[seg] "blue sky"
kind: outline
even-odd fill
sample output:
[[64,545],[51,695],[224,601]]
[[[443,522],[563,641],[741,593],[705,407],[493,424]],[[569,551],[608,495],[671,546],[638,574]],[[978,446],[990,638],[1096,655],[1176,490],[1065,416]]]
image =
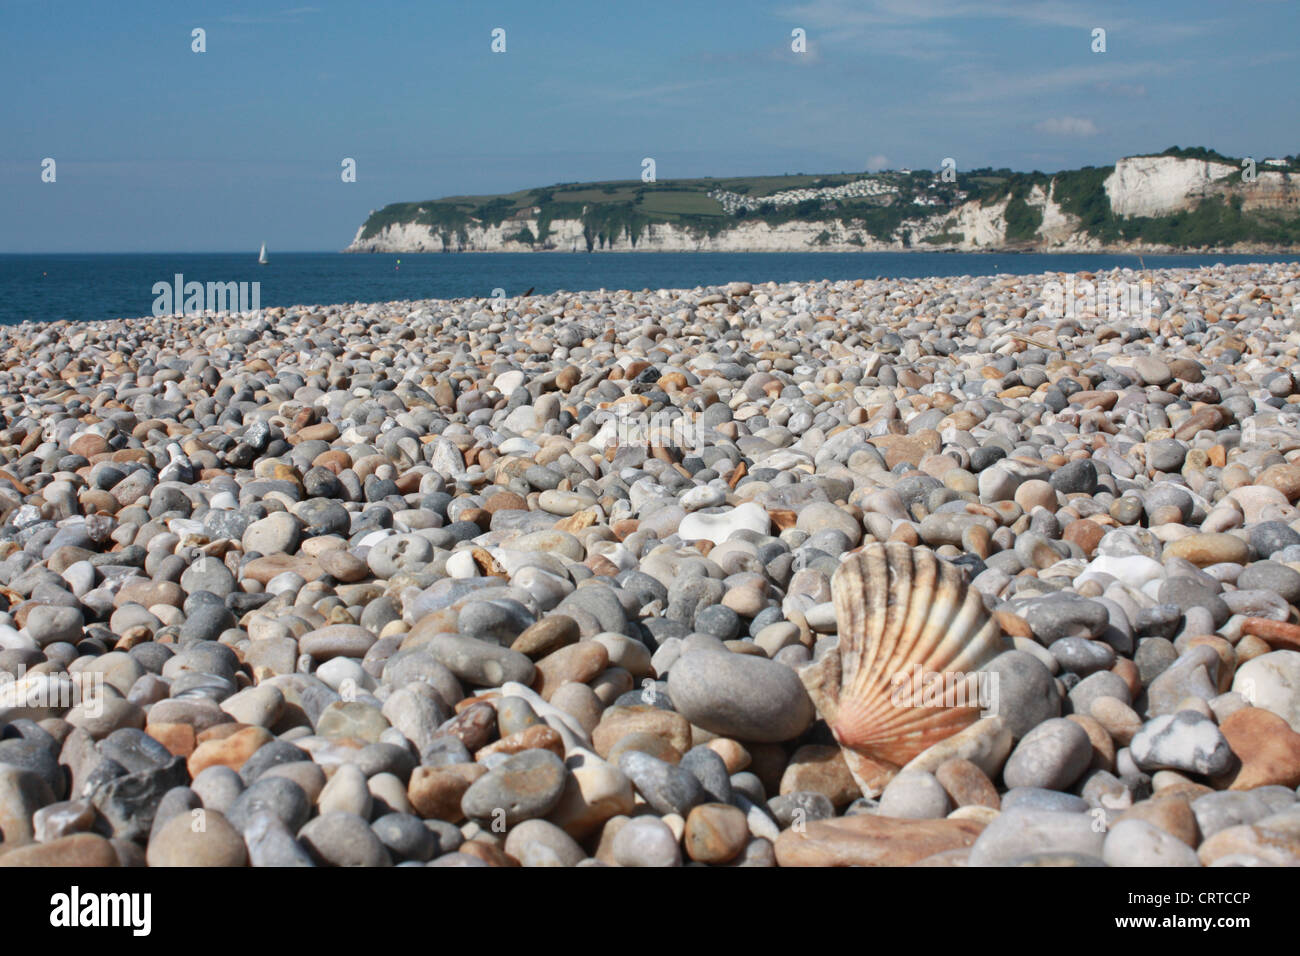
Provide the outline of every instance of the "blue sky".
[[[274,0],[250,2],[0,0],[0,130],[0,252],[234,251],[266,243],[274,250],[340,250],[369,212],[389,202],[504,191],[568,181],[638,177],[643,156],[656,159],[658,177],[845,171],[900,166],[934,168],[951,155],[962,169],[988,165],[1054,171],[1178,145],[1206,145],[1235,156],[1300,152],[1300,5],[1293,0],[1129,0],[884,0],[501,2]],[[354,157],[358,182],[341,182],[340,162]],[[205,29],[207,52],[191,52],[191,29]],[[57,182],[40,181],[45,156],[57,161]],[[506,53],[491,52],[491,31],[505,29]],[[1106,53],[1090,50],[1095,27],[1106,29]],[[794,28],[806,31],[807,53],[790,50]]]

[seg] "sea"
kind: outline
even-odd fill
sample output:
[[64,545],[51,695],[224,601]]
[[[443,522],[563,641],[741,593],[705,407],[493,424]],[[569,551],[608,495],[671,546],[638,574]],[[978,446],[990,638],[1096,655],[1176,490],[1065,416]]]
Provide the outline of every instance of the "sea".
[[62,320],[86,321],[154,315],[159,283],[173,287],[179,274],[185,282],[256,283],[260,307],[331,304],[438,298],[446,299],[609,289],[690,288],[733,281],[770,282],[1097,271],[1125,268],[1197,267],[1219,263],[1298,261],[1298,256],[1157,255],[886,252],[862,253],[521,253],[411,254],[271,253],[265,266],[258,264],[256,252],[192,254],[0,254],[0,324]]

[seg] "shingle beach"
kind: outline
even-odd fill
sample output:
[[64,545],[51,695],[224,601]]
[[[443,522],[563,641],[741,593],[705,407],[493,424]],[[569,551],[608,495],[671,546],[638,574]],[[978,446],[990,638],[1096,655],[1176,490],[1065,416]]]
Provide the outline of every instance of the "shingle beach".
[[[0,329],[0,865],[733,866],[1062,864],[1128,866],[1300,865],[1300,263],[1104,273],[725,285],[685,290],[565,292],[519,298],[312,306]],[[884,698],[878,681],[913,673],[980,690],[978,702]]]

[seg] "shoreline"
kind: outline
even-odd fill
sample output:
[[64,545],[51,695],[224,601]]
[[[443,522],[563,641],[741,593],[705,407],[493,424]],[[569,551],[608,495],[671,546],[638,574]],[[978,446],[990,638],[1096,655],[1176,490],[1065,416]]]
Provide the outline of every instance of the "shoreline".
[[[1108,270],[1068,272],[1052,271],[1029,273],[996,272],[933,276],[795,280],[752,283],[745,280],[733,280],[691,287],[668,287],[649,290],[654,295],[705,296],[716,294],[730,285],[749,285],[753,288],[776,292],[789,287],[818,285],[822,286],[940,282],[965,279],[1062,281],[1071,276],[1084,277],[1138,276],[1140,280],[1174,278],[1173,274],[1207,272],[1236,269],[1267,269],[1294,265],[1300,270],[1300,259],[1293,263],[1220,263],[1213,266],[1171,266],[1156,268],[1117,266]],[[361,307],[373,309],[381,306],[419,308],[433,308],[477,302],[490,306],[499,301],[522,304],[523,296],[506,296],[503,300],[488,296],[449,298],[357,300],[328,303],[296,303],[285,306],[267,306],[257,311],[238,312],[203,310],[180,313],[172,312],[161,315],[122,316],[109,319],[61,319],[42,321],[27,320],[23,322],[0,325],[0,330],[19,329],[30,331],[65,325],[72,327],[91,324],[134,323],[157,319],[203,318],[208,320],[237,318],[241,321],[250,321],[269,314],[281,315],[300,310],[338,310]],[[603,294],[640,295],[639,291],[626,289],[612,290],[557,289],[552,292],[529,295],[528,300],[542,300],[557,296],[578,296]]]
[[589,255],[615,253],[712,254],[822,254],[923,253],[969,255],[1184,255],[1192,256],[1243,255],[1287,256],[1300,253],[1300,246],[1271,246],[1248,244],[1225,247],[1199,247],[1084,245],[1079,246],[970,248],[953,246],[911,247],[896,246],[815,248],[661,249],[638,247],[612,249],[596,248],[589,250],[540,249],[523,247],[507,249],[460,248],[439,250],[407,247],[369,248],[354,248],[353,244],[340,250],[338,254],[378,255],[539,254]]

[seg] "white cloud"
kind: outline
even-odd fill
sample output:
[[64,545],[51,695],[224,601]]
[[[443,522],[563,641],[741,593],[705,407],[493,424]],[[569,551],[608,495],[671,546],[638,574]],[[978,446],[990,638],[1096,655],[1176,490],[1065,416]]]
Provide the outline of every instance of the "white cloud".
[[890,168],[889,158],[882,154],[877,154],[868,158],[866,165],[867,171],[876,171]]
[[1094,136],[1099,132],[1095,124],[1090,119],[1067,116],[1063,116],[1046,119],[1036,124],[1035,129],[1043,133],[1059,136],[1082,137]]

